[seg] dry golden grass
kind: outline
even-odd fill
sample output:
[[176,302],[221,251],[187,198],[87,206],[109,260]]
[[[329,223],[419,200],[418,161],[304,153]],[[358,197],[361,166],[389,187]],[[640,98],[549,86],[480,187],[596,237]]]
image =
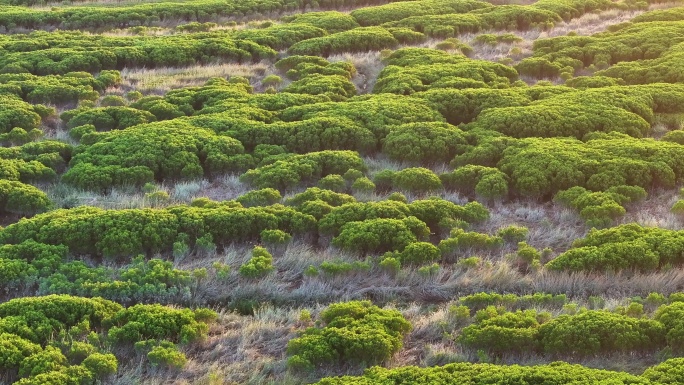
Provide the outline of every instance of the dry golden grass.
[[249,78],[255,83],[269,73],[275,72],[271,64],[266,62],[251,64],[224,63],[209,65],[199,65],[188,67],[149,68],[124,68],[121,72],[123,81],[119,87],[125,91],[136,90],[148,94],[163,94],[173,89],[203,85],[208,79],[215,77],[224,77],[241,76]]

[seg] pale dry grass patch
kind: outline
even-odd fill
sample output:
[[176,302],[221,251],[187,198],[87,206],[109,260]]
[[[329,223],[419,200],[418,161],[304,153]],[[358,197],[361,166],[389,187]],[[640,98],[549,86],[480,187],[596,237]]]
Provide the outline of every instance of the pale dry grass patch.
[[195,193],[195,196],[200,197],[206,197],[212,200],[217,201],[229,200],[234,199],[252,190],[248,185],[240,181],[238,174],[228,174],[216,178],[207,184],[203,185],[201,189]]
[[150,208],[161,208],[173,205],[190,203],[201,189],[209,183],[205,180],[183,182],[155,184],[155,191],[165,193],[169,198],[156,198],[133,186],[121,186],[113,188],[105,193],[77,188],[61,182],[45,186],[44,190],[50,199],[59,207],[95,206],[105,209],[127,209]]
[[352,63],[357,71],[352,80],[356,87],[359,94],[364,94],[371,93],[379,74],[384,67],[382,60],[382,54],[378,51],[368,51],[370,52],[350,53],[345,53],[333,55],[327,58],[331,62],[337,62],[342,61]]
[[682,218],[670,211],[673,205],[680,199],[677,188],[668,190],[660,190],[650,191],[649,195],[646,199],[627,206],[627,213],[619,220],[618,224],[632,223],[634,222],[644,226],[664,228],[674,230],[680,230],[684,228]]
[[532,287],[535,292],[542,292],[556,294],[567,294],[573,297],[586,297],[591,296],[616,297],[645,296],[652,292],[658,292],[666,295],[680,291],[684,284],[684,269],[679,268],[669,270],[643,274],[627,272],[613,273],[606,272],[598,273],[576,272],[561,272],[543,271],[538,274],[532,282]]
[[219,63],[207,65],[199,65],[184,67],[140,68],[125,68],[121,70],[122,80],[120,87],[126,90],[136,90],[144,93],[163,94],[173,89],[203,85],[210,78],[219,77],[226,78],[234,76],[242,76],[251,79],[252,83],[256,83],[268,73],[273,73],[272,64],[267,62],[257,63]]
[[539,250],[549,247],[556,251],[561,251],[567,249],[575,239],[582,237],[587,231],[586,226],[575,210],[551,203],[540,203],[531,201],[517,201],[505,203],[499,202],[488,206],[490,213],[490,219],[481,225],[476,226],[477,231],[493,234],[500,229],[512,225],[528,227],[529,232],[527,242]]

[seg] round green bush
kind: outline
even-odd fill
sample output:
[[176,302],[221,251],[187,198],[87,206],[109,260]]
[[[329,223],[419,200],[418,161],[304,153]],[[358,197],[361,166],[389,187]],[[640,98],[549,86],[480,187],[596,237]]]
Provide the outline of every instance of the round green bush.
[[395,173],[393,177],[393,186],[398,189],[415,193],[427,193],[442,189],[442,184],[440,178],[430,170],[425,168],[407,168]]

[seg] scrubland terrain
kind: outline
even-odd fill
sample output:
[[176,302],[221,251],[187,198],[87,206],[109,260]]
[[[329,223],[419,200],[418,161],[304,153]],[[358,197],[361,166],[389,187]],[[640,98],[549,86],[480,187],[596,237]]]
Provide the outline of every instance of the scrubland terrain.
[[104,0],[68,1],[0,0],[0,383],[25,385],[148,384],[319,384],[323,385],[418,384],[529,385],[570,384],[684,384],[684,5],[678,2],[589,0],[490,1],[476,0]]

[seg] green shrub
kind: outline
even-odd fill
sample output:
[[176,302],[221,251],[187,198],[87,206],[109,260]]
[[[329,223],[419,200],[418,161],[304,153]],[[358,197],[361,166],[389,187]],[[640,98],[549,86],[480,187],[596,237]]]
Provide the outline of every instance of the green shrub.
[[439,248],[444,255],[453,255],[458,251],[471,249],[480,250],[484,250],[496,248],[503,246],[504,240],[498,236],[493,236],[486,234],[474,232],[466,232],[465,230],[456,228],[451,231],[449,238],[440,241]]
[[86,109],[75,113],[72,111],[61,115],[68,128],[72,128],[87,125],[92,125],[98,131],[122,130],[129,127],[156,121],[156,117],[152,113],[128,107],[118,106],[104,106],[99,108]]
[[[244,149],[239,141],[223,136],[219,136],[205,129],[200,129],[185,122],[176,121],[134,126],[127,129],[98,134],[92,139],[98,145],[89,145],[71,159],[69,171],[64,174],[64,181],[81,188],[92,190],[105,190],[117,185],[123,184],[141,186],[156,179],[194,179],[202,177],[205,173],[216,173],[243,169],[250,163],[249,158],[244,155]],[[86,140],[87,135],[82,138],[82,142]]]
[[379,27],[368,27],[366,28],[356,28],[352,30],[331,34],[326,36],[309,39],[293,44],[287,51],[292,55],[306,55],[327,57],[336,53],[349,52],[363,52],[393,48],[399,44],[397,40],[387,29]]
[[392,357],[402,346],[402,339],[412,327],[397,310],[384,310],[372,305],[369,301],[352,301],[352,302],[332,304],[320,314],[321,321],[326,325],[322,328],[307,328],[302,335],[289,341],[287,351],[290,357],[288,362],[291,367],[310,367],[321,364],[349,363],[371,365],[380,363]]
[[365,385],[387,381],[399,385],[409,385],[421,383],[448,384],[468,382],[476,385],[495,384],[504,384],[509,382],[534,384],[553,383],[564,384],[576,382],[581,383],[613,383],[617,385],[638,384],[644,384],[644,378],[622,372],[602,370],[589,368],[582,366],[558,362],[553,364],[530,366],[489,364],[479,363],[453,363],[442,366],[426,367],[407,366],[391,369],[376,367],[366,370],[362,376],[331,377],[322,379],[316,385]]
[[8,370],[16,368],[28,357],[41,353],[41,346],[21,337],[14,334],[4,333],[0,333],[0,365],[4,370]]
[[100,378],[113,374],[117,372],[118,364],[116,357],[112,354],[93,353],[91,354],[83,360],[82,364],[96,376]]
[[396,172],[393,176],[393,186],[399,189],[415,193],[427,193],[438,190],[442,188],[442,183],[437,175],[430,170],[425,168],[409,168]]
[[32,355],[23,360],[19,366],[19,375],[22,377],[29,377],[58,370],[67,365],[67,360],[66,358],[59,349],[48,345],[43,351]]
[[245,207],[265,206],[269,206],[278,203],[283,199],[279,191],[272,188],[265,188],[263,189],[251,191],[237,198],[236,201],[240,203]]
[[269,252],[263,247],[256,246],[252,251],[252,256],[247,262],[241,265],[239,271],[240,275],[246,278],[261,278],[268,274],[274,270],[273,264],[273,258]]
[[684,382],[684,373],[682,370],[684,363],[684,358],[672,358],[652,367],[649,368],[641,375],[654,383],[663,384],[678,384]]
[[180,369],[186,364],[187,360],[184,354],[178,350],[176,346],[168,346],[160,345],[152,348],[147,354],[148,359],[153,366],[159,366],[171,368]]
[[289,243],[292,238],[290,234],[280,230],[263,230],[260,235],[262,241],[266,244],[277,245],[281,245]]
[[681,254],[684,242],[680,233],[676,231],[644,227],[634,224],[629,224],[602,230],[591,230],[586,237],[575,241],[571,249],[560,255],[546,265],[548,269],[557,270],[584,271],[598,271],[632,269],[643,271],[651,271],[665,264],[682,264]]
[[497,231],[497,236],[501,237],[505,242],[513,243],[517,243],[525,241],[527,239],[529,232],[528,228],[521,226],[513,225],[509,225],[509,226],[502,228]]
[[52,203],[44,192],[35,187],[16,181],[0,180],[0,212],[14,213],[24,215],[30,215],[46,211],[52,207]]
[[106,324],[109,328],[108,337],[111,341],[119,343],[141,341],[150,339],[175,341],[182,343],[188,343],[205,338],[208,330],[208,322],[216,318],[216,313],[205,309],[192,310],[188,309],[175,309],[157,304],[153,305],[143,305],[139,304],[121,310],[106,320]]
[[248,171],[239,178],[244,181],[258,188],[266,188],[270,187],[282,190],[300,185],[301,183],[314,182],[325,176],[332,174],[343,174],[350,169],[366,169],[363,161],[358,154],[350,151],[324,151],[320,152],[313,152],[303,155],[295,155]]
[[326,12],[310,12],[283,18],[284,21],[295,24],[308,24],[325,30],[329,33],[335,33],[350,30],[359,27],[359,25],[351,15],[336,11],[330,11]]
[[580,216],[587,221],[587,224],[597,227],[604,227],[609,225],[617,218],[625,214],[626,211],[622,205],[637,200],[645,198],[646,192],[643,188],[635,186],[617,186],[609,188],[606,192],[591,192],[578,186],[564,191],[558,192],[554,198],[555,201],[561,202],[576,209],[580,212]]
[[403,219],[370,219],[363,221],[358,221],[348,222],[341,227],[340,234],[332,239],[332,243],[336,246],[347,250],[359,252],[363,254],[374,253],[383,253],[387,251],[402,250],[407,246],[420,240],[426,239],[429,234],[429,230],[425,223],[414,217],[409,216]]
[[327,96],[334,100],[342,100],[356,95],[356,88],[350,80],[340,75],[332,75],[312,74],[295,81],[284,88],[283,92],[295,93],[298,94],[323,95]]
[[366,177],[362,177],[357,179],[352,183],[351,188],[353,192],[358,193],[371,193],[375,191],[376,186],[371,180]]
[[526,352],[535,351],[538,347],[537,334],[540,323],[537,319],[541,317],[534,310],[519,311],[512,313],[497,314],[497,310],[492,307],[486,311],[492,311],[494,315],[481,320],[475,324],[465,327],[458,338],[459,342],[470,349],[483,349],[492,354],[498,355],[510,352]]
[[659,322],[649,319],[637,319],[609,312],[591,310],[573,316],[562,315],[539,327],[539,337],[545,352],[556,355],[577,356],[590,356],[615,352],[634,352],[654,350],[664,346],[665,342],[663,325]]
[[421,265],[439,260],[441,257],[441,251],[435,246],[428,242],[416,242],[408,245],[402,250],[399,252],[394,252],[386,253],[383,260],[389,259],[393,259],[404,265]]
[[456,127],[445,123],[437,122],[427,122],[423,123],[414,123],[402,125],[392,129],[386,137],[383,143],[383,151],[391,159],[422,164],[429,164],[450,161],[457,153],[459,147],[467,143],[464,133]]
[[326,190],[330,190],[339,193],[346,191],[346,182],[344,178],[340,175],[336,174],[332,174],[324,177],[320,179],[317,186],[322,189]]

